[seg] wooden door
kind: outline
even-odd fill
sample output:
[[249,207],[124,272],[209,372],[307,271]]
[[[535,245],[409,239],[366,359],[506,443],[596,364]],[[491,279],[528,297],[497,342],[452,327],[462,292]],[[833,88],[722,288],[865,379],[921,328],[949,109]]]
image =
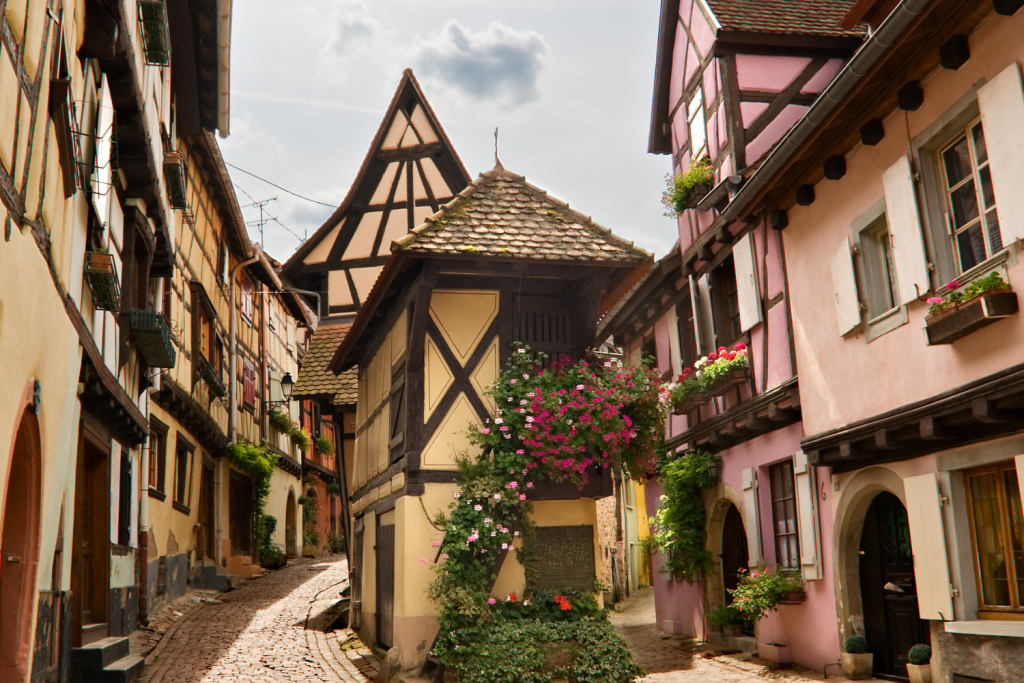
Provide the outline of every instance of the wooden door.
[[919,615],[907,512],[900,500],[892,493],[882,492],[872,501],[865,519],[860,548],[860,578],[865,634],[874,657],[874,672],[877,677],[893,680],[905,680],[907,676],[908,651],[915,643],[929,643],[927,624],[920,619]]
[[75,626],[72,641],[75,646],[81,645],[82,629],[90,624],[105,624],[107,620],[110,534],[110,488],[109,453],[83,435],[80,439],[76,481],[76,517],[73,536],[72,583]]
[[394,524],[378,526],[376,553],[376,617],[377,643],[382,647],[391,647],[393,640],[394,602],[394,569],[395,547],[395,528]]
[[351,627],[355,629],[361,628],[362,596],[362,569],[364,546],[364,517],[355,518],[353,533],[353,551],[349,575],[351,587],[352,612]]
[[296,509],[297,505],[293,491],[289,491],[286,505],[285,526],[285,551],[287,556],[294,557],[299,554],[296,545],[297,538],[296,527],[297,514]]
[[232,470],[230,474],[229,505],[229,531],[233,554],[252,553],[252,488],[251,481],[246,477]]
[[728,591],[737,589],[741,573],[747,571],[749,559],[747,539],[741,515],[735,506],[730,504],[723,525],[722,550],[722,575],[725,592],[725,601],[727,605],[732,603],[733,599],[732,594]]
[[215,558],[214,509],[214,470],[204,464],[202,468],[200,488],[199,509],[200,536],[199,541],[199,546],[205,558]]

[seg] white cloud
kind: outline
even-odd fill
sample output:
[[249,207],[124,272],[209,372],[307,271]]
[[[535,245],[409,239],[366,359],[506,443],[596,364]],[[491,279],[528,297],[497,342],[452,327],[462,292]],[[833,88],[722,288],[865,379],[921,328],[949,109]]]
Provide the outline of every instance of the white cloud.
[[334,81],[343,81],[354,64],[361,59],[376,58],[387,52],[387,38],[379,22],[372,18],[363,0],[341,0],[337,4],[330,35],[320,54],[321,65],[327,70]]
[[414,44],[411,58],[418,74],[435,86],[479,102],[489,102],[511,108],[540,99],[542,91],[539,81],[550,49],[542,36],[532,31],[518,32],[498,22],[491,22],[485,30],[473,34],[453,19],[448,22],[439,33],[427,39],[417,38]]

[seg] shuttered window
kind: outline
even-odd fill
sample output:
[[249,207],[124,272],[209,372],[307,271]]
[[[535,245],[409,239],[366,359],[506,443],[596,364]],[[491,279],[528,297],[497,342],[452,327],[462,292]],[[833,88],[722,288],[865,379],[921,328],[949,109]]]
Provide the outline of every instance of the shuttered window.
[[769,472],[772,501],[773,523],[777,565],[783,569],[800,569],[800,561],[795,484],[792,460],[770,466]]
[[711,273],[712,291],[711,291],[713,310],[715,343],[717,347],[730,347],[743,335],[743,327],[741,323],[737,273],[733,256],[729,256]]
[[154,491],[164,493],[166,465],[167,436],[168,428],[151,415],[150,420],[150,455],[148,481],[149,488]]
[[997,612],[1019,612],[1024,616],[1024,522],[1017,471],[1013,460],[987,467],[964,472],[968,498],[972,545],[980,611]]
[[748,545],[748,567],[755,568],[761,564],[762,558],[760,535],[760,516],[758,500],[758,483],[756,470],[752,467],[742,471],[743,502],[747,541]]
[[831,265],[838,330],[840,335],[844,335],[856,328],[861,322],[860,306],[849,238],[844,237],[833,252],[831,259]]
[[251,411],[255,408],[256,382],[256,374],[254,365],[247,359],[243,359],[243,390],[242,394],[243,400],[243,407]]
[[942,496],[939,491],[937,477],[932,473],[903,479],[910,532],[920,619],[952,620],[953,611],[949,569],[941,507]]
[[1013,63],[978,90],[978,102],[984,134],[989,143],[986,147],[987,155],[991,170],[991,181],[993,197],[999,208],[999,229],[1003,243],[1010,243],[1017,239],[1024,238],[1024,194],[1021,190],[1019,182],[1024,165],[1024,129],[1021,124],[1024,119],[1024,96],[1020,69],[1017,63]]
[[969,270],[1002,249],[1003,245],[984,131],[980,119],[971,123],[961,135],[939,153],[940,163],[944,185],[944,197],[954,252],[961,272]]
[[745,332],[761,322],[761,301],[758,284],[756,254],[752,237],[752,233],[748,232],[733,246],[733,258],[736,281],[738,310],[741,330]]
[[244,277],[241,277],[240,289],[241,305],[240,304],[241,315],[244,321],[251,325],[253,318],[253,287],[251,282]]

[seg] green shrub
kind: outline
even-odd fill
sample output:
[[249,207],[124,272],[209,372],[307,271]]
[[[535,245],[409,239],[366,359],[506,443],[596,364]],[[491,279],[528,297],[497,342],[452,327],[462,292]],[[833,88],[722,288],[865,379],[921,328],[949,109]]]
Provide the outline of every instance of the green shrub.
[[911,664],[918,665],[927,665],[930,661],[932,652],[930,646],[926,644],[917,644],[910,648],[908,655],[908,659]]
[[299,448],[303,452],[308,451],[311,444],[312,440],[308,432],[303,429],[295,428],[289,432],[289,436],[293,444]]
[[327,538],[327,547],[328,551],[334,554],[340,554],[345,552],[346,547],[344,534],[337,533],[328,533]]
[[316,437],[315,441],[317,450],[322,454],[327,455],[333,455],[335,452],[335,445],[330,439],[322,435]]
[[695,450],[687,452],[662,466],[659,475],[665,493],[660,497],[659,507],[653,518],[652,535],[659,550],[666,554],[662,570],[670,573],[679,578],[692,582],[698,579],[702,571],[711,565],[712,555],[707,549],[706,514],[701,490],[713,485],[707,470],[711,464],[721,465],[721,457],[704,450]]
[[861,635],[855,635],[848,638],[845,642],[845,652],[852,654],[863,654],[869,652],[868,643],[865,637]]
[[692,195],[696,188],[701,185],[710,185],[714,178],[714,171],[709,157],[705,155],[693,162],[687,170],[675,176],[667,175],[667,187],[663,193],[662,202],[666,208],[665,215],[674,218],[679,216],[686,209]]
[[271,410],[268,414],[269,422],[273,425],[283,434],[289,435],[295,428],[294,423],[288,413],[275,410]]
[[479,640],[466,642],[451,656],[460,683],[547,683],[555,679],[566,679],[580,683],[631,683],[644,674],[615,630],[607,621],[588,621],[549,623],[533,620],[495,622],[492,628],[486,629]]
[[802,578],[798,573],[781,571],[777,566],[774,570],[768,571],[762,568],[757,571],[743,573],[736,589],[729,590],[734,600],[732,605],[752,621],[756,621],[775,610],[779,601],[789,593],[802,590],[804,585]]
[[719,607],[710,611],[708,616],[712,624],[716,626],[723,626],[743,623],[744,619],[743,613],[733,605]]

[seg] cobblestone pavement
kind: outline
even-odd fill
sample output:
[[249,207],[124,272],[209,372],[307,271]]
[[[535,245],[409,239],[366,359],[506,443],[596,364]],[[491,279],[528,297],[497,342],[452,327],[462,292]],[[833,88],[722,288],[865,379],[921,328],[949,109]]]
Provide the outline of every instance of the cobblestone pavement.
[[334,617],[328,610],[338,601],[347,576],[346,561],[329,559],[290,561],[287,567],[249,582],[234,591],[219,596],[219,601],[196,605],[167,628],[163,638],[148,657],[139,683],[269,683],[288,682],[363,683],[374,679],[377,663],[370,651],[346,629],[326,634],[323,629]]
[[629,646],[633,655],[649,674],[641,680],[645,683],[750,683],[768,681],[778,681],[786,683],[802,683],[826,680],[832,683],[840,683],[848,680],[840,675],[823,679],[822,674],[797,667],[775,670],[770,665],[747,654],[717,654],[705,645],[694,640],[664,634],[655,625],[654,597],[652,589],[642,589],[639,593],[624,602],[623,611],[611,613],[610,618]]

